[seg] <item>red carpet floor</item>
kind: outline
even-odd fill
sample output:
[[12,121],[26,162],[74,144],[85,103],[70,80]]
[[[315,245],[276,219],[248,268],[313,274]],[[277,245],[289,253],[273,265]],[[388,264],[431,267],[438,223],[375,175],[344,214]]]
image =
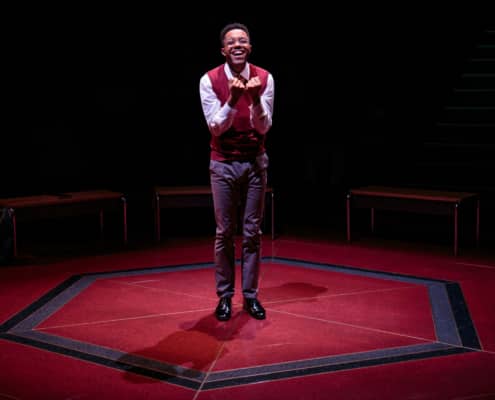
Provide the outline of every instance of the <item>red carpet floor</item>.
[[218,322],[212,314],[218,300],[215,296],[211,238],[167,240],[158,245],[91,255],[38,259],[0,268],[0,399],[307,399],[495,399],[495,257],[472,250],[454,258],[445,248],[435,249],[406,244],[366,242],[350,245],[338,240],[282,236],[273,242],[265,237],[259,296],[267,310],[267,320],[257,321],[243,312],[240,289],[234,298],[234,315],[229,322]]

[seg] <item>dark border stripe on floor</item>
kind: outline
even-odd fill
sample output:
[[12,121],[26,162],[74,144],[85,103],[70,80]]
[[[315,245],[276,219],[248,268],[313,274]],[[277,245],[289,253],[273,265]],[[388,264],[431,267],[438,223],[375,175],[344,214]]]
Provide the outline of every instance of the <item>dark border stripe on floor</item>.
[[39,324],[48,318],[81,293],[97,280],[119,277],[136,276],[181,271],[187,271],[214,267],[213,263],[197,263],[93,273],[75,275],[51,290],[0,326],[0,338],[92,362],[192,389],[212,389],[257,382],[338,371],[463,353],[481,348],[478,337],[460,286],[455,282],[358,268],[276,257],[265,257],[264,262],[280,264],[297,268],[309,268],[354,275],[377,279],[398,281],[426,287],[429,295],[437,341],[388,349],[379,349],[373,351],[287,362],[268,365],[213,372],[209,374],[185,367],[122,352],[117,350],[54,335],[35,329]]

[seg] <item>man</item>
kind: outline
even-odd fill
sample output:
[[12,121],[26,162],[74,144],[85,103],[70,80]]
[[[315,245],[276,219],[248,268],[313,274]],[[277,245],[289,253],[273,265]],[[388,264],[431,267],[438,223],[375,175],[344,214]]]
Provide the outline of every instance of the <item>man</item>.
[[244,309],[256,319],[265,319],[266,312],[257,297],[259,277],[261,246],[261,232],[260,227],[263,217],[268,161],[268,157],[265,151],[265,135],[271,127],[274,97],[274,81],[272,75],[264,69],[249,63],[248,58],[252,49],[249,32],[245,24],[233,23],[222,28],[220,36],[221,44],[221,53],[225,58],[226,62],[203,75],[200,81],[200,97],[205,118],[211,134],[210,177],[216,221],[216,236],[215,240],[216,290],[219,300],[215,313],[218,320],[225,321],[230,319],[232,312],[232,299],[235,288],[235,237],[238,207],[241,207],[242,235],[241,279]]

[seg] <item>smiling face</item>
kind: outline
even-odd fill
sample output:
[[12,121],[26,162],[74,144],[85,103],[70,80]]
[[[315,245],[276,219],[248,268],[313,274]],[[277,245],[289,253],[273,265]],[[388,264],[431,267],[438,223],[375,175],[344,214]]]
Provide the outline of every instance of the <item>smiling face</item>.
[[251,46],[249,36],[243,29],[232,29],[225,34],[223,41],[223,46],[221,50],[222,54],[225,56],[228,63],[233,70],[239,72],[243,69],[251,50]]

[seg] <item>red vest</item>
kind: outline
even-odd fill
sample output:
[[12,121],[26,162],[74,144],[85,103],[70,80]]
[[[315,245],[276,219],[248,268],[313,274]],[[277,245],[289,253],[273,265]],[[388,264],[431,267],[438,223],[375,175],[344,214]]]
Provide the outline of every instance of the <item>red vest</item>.
[[[211,159],[219,161],[234,160],[241,161],[254,159],[257,156],[265,152],[265,135],[260,134],[250,125],[250,112],[249,107],[251,103],[249,96],[245,94],[240,98],[235,107],[237,111],[231,127],[219,136],[212,135],[210,143],[211,151]],[[207,72],[213,88],[223,107],[229,96],[228,80],[224,70],[224,65],[221,65]],[[250,71],[250,78],[257,76],[261,79],[261,93],[265,90],[268,76],[268,71],[249,63]]]

